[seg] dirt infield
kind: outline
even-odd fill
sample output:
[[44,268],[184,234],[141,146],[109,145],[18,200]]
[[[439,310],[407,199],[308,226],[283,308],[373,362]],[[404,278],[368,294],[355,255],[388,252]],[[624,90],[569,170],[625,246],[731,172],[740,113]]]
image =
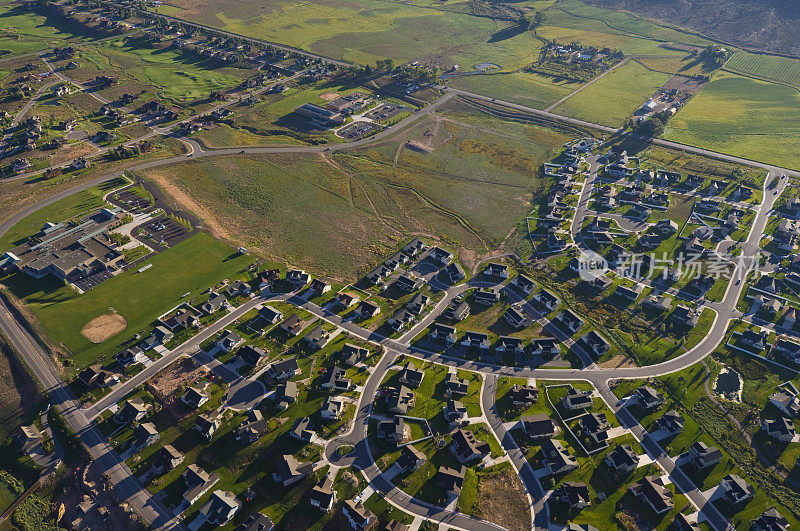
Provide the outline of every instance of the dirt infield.
[[122,315],[116,314],[106,314],[93,319],[82,328],[81,334],[93,343],[101,343],[125,329],[127,325],[127,321]]
[[327,101],[332,101],[338,98],[339,94],[335,92],[325,92],[327,93],[322,93],[319,97],[324,100]]

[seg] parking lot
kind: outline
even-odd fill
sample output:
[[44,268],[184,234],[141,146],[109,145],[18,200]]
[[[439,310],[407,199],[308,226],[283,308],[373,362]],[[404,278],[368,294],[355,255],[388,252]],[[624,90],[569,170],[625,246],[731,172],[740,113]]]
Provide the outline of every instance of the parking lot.
[[87,292],[107,280],[111,279],[113,275],[109,272],[104,270],[93,274],[83,279],[74,282],[74,285],[83,292]]
[[188,238],[195,230],[190,231],[186,226],[167,216],[160,216],[144,224],[140,228],[142,233],[136,236],[138,240],[152,248],[158,250],[159,248],[170,247]]
[[408,109],[405,105],[400,105],[384,104],[366,114],[365,116],[377,122],[382,122],[389,119]]
[[350,140],[356,140],[376,131],[381,127],[378,124],[367,122],[358,122],[338,133],[340,137]]

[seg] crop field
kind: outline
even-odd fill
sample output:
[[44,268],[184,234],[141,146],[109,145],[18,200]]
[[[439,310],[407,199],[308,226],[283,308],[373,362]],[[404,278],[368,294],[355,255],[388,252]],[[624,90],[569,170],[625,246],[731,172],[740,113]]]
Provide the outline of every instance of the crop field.
[[664,138],[758,161],[796,169],[800,168],[800,93],[793,88],[753,79],[730,73],[724,72],[719,74],[679,112],[669,121]]
[[[72,354],[75,366],[84,367],[107,355],[116,354],[122,344],[137,333],[149,333],[148,325],[162,312],[176,305],[184,293],[190,292],[196,296],[210,285],[241,273],[253,260],[245,255],[236,255],[234,250],[205,233],[199,233],[148,260],[152,267],[141,273],[131,270],[101,284],[89,292],[80,295],[53,277],[35,280],[21,273],[3,280],[15,294],[23,299],[38,316],[54,341],[64,344]],[[110,307],[127,319],[128,325],[125,331],[100,344],[93,344],[80,334],[81,328],[92,319],[109,312]]]
[[800,87],[800,60],[784,57],[739,51],[726,63],[725,68],[748,75]]
[[[553,149],[568,140],[564,135],[536,127],[503,130],[496,134],[432,116],[401,140],[357,152],[337,154],[331,159],[284,156],[219,157],[146,173],[209,222],[211,228],[228,240],[271,258],[284,259],[318,273],[341,279],[354,280],[381,260],[404,239],[415,233],[442,239],[476,254],[501,243],[515,224],[530,210],[530,205],[541,184],[534,174]],[[406,139],[415,144],[413,149],[407,146]]]
[[71,43],[82,42],[84,38],[63,27],[61,22],[52,17],[45,17],[28,12],[20,7],[7,4],[0,6],[0,50],[7,50],[14,54],[31,52],[47,48],[52,45],[62,45],[62,43]]
[[669,79],[670,75],[651,71],[636,62],[630,62],[620,67],[567,100],[554,109],[555,113],[614,127],[622,126],[635,110],[641,106],[653,92]]

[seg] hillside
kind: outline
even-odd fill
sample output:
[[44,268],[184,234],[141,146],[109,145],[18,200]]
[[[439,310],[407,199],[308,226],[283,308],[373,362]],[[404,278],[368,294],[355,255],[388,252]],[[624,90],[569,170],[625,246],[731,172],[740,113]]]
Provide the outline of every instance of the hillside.
[[641,16],[692,29],[717,39],[748,47],[774,52],[800,55],[800,41],[797,37],[797,28],[800,23],[800,3],[795,0],[586,0],[591,4],[610,9],[629,11]]

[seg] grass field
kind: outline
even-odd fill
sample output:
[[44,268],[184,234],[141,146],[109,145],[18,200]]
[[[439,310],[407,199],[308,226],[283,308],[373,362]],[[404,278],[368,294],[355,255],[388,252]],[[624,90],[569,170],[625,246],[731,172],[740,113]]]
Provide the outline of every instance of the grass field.
[[[36,281],[20,273],[4,281],[17,296],[21,297],[38,316],[47,329],[52,339],[65,345],[71,352],[76,366],[83,367],[106,355],[115,354],[123,343],[137,333],[150,333],[149,325],[161,313],[176,305],[186,292],[196,295],[224,278],[238,274],[250,264],[252,258],[242,255],[236,255],[234,250],[204,233],[200,233],[147,261],[153,266],[142,274],[131,270],[104,283],[87,293],[79,295],[52,277]],[[129,322],[125,331],[100,344],[92,344],[80,334],[81,328],[93,318],[108,313],[111,307]]]
[[[272,258],[286,260],[320,274],[353,281],[387,256],[400,242],[414,234],[430,235],[479,254],[502,242],[516,222],[530,210],[530,205],[542,182],[534,177],[540,164],[567,139],[565,135],[537,127],[509,125],[493,119],[481,118],[481,131],[472,123],[455,123],[455,118],[477,116],[452,114],[445,120],[435,116],[397,141],[359,151],[337,154],[331,159],[294,156],[222,157],[151,171],[147,175],[178,189],[200,208],[202,217],[232,242]],[[404,147],[407,139],[430,145],[430,154]],[[426,130],[436,131],[431,135],[424,135]]]
[[459,76],[451,79],[448,84],[455,88],[467,91],[490,96],[506,101],[541,109],[546,107],[562,98],[580,86],[576,83],[555,82],[543,76],[534,73],[524,72],[514,72],[512,73],[505,73],[481,75]]
[[670,75],[651,71],[636,62],[630,62],[620,67],[564,102],[554,109],[555,113],[614,127],[622,126],[629,117],[661,86],[669,79]]
[[748,75],[800,87],[800,60],[777,56],[739,51],[726,63],[725,68]]
[[671,120],[664,135],[666,139],[706,148],[750,159],[796,169],[800,168],[800,93],[793,88],[757,80],[726,72],[721,72],[677,114]]
[[51,17],[45,17],[31,13],[18,6],[13,6],[6,3],[0,7],[0,50],[8,50],[14,54],[31,52],[68,42],[74,43],[86,40],[82,37],[62,26],[62,22]]

